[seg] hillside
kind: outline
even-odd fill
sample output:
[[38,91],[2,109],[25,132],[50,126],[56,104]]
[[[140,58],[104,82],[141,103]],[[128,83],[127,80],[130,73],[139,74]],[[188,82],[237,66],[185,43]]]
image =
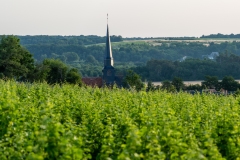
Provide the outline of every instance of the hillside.
[[[218,76],[220,79],[227,75],[233,76],[235,79],[239,79],[238,70],[238,57],[226,59],[223,66],[221,58],[217,60],[217,56],[226,57],[222,54],[227,54],[227,58],[230,54],[237,56],[240,56],[240,42],[238,38],[216,38],[206,37],[202,38],[190,37],[182,37],[132,38],[123,38],[120,36],[111,36],[114,61],[114,65],[117,70],[117,74],[124,75],[129,68],[141,75],[143,80],[159,81],[168,79],[169,80],[175,76],[179,76],[185,80],[203,80],[205,75]],[[47,58],[59,59],[72,67],[77,68],[83,77],[101,76],[105,51],[105,37],[93,36],[19,36],[21,44],[33,54],[36,64]],[[153,60],[158,60],[159,62],[168,61],[165,63],[156,63],[152,65]],[[166,75],[162,70],[167,71]]]

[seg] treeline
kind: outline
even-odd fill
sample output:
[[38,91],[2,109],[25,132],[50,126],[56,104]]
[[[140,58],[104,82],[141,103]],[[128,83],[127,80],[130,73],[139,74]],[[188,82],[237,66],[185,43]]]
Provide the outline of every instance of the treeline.
[[73,84],[82,85],[81,76],[77,69],[68,66],[59,60],[51,59],[45,59],[40,63],[35,63],[31,53],[20,45],[20,41],[17,37],[13,36],[3,36],[0,41],[0,78],[5,80],[12,79],[17,81],[38,82],[46,82],[50,84],[60,83],[68,83]]
[[[20,45],[20,41],[17,37],[13,36],[3,36],[0,41],[0,79],[9,80],[14,80],[20,82],[46,82],[49,84],[65,84],[63,83],[74,84],[82,87],[82,78],[77,69],[69,66],[59,59],[58,58],[52,59],[47,59],[47,58],[40,62],[34,62],[32,55],[29,51]],[[123,87],[132,89],[141,90],[144,86],[140,78],[137,74],[132,72],[128,72],[127,77],[122,79],[125,84]],[[73,52],[67,52],[63,55],[69,56],[68,57],[67,61],[72,61],[77,58],[77,54]],[[97,63],[93,56],[89,58],[89,63]],[[85,70],[87,66],[81,68]]]
[[[49,44],[68,45],[87,45],[101,43],[105,43],[106,39],[106,37],[102,36],[91,35],[87,36],[82,35],[78,36],[55,36],[41,35],[37,35],[35,36],[18,36],[20,40],[22,45],[32,45]],[[122,36],[118,36],[112,35],[111,38],[112,42],[118,42],[123,41],[123,40]]]
[[149,60],[145,66],[136,67],[132,69],[144,79],[142,80],[160,81],[173,79],[175,77],[179,77],[183,79],[184,80],[203,80],[206,75],[208,75],[215,76],[219,78],[223,78],[225,76],[232,76],[236,79],[240,79],[240,56],[226,52],[221,54],[217,57],[215,61],[211,60],[191,59],[186,59],[185,61],[181,62],[177,61],[161,60]]
[[[207,59],[203,59],[213,52],[225,53],[226,49],[228,52],[240,56],[240,42],[225,42],[221,43],[195,42],[169,42],[157,40],[154,45],[145,42],[137,43],[132,42],[126,43],[113,43],[112,45],[115,67],[120,75],[124,75],[127,69],[134,67],[133,70],[140,74],[144,80],[160,81],[173,78],[175,76],[183,78],[185,80],[197,80],[202,79],[206,75],[218,76],[220,79],[226,75],[230,75],[236,78],[240,78],[237,74],[239,69],[238,62],[234,62],[239,58],[234,57],[234,55],[229,55],[222,58],[223,54],[213,61]],[[23,36],[26,41],[25,42],[21,42],[26,49],[31,52],[36,63],[42,63],[44,59],[58,59],[72,67],[77,68],[80,74],[85,77],[90,77],[101,76],[102,74],[103,61],[105,52],[105,45],[86,45],[70,43],[71,36],[67,36],[65,42],[61,44],[56,42],[65,36],[55,36]],[[184,56],[188,58],[184,61],[180,62]],[[105,38],[101,37],[104,44],[105,42]],[[223,60],[229,60],[223,64]],[[94,40],[90,43],[97,43]],[[114,41],[114,37],[110,40]],[[88,36],[82,36],[86,38]]]
[[198,38],[196,37],[167,37],[163,39],[167,40],[194,40]]
[[[112,46],[113,50],[114,62],[123,62],[130,63],[128,62],[138,63],[140,62],[145,63],[152,59],[163,59],[170,60],[174,61],[179,60],[185,56],[193,58],[201,58],[205,55],[211,54],[213,52],[218,52],[220,53],[226,50],[235,54],[240,55],[240,42],[226,42],[218,44],[219,43],[210,43],[207,45],[202,44],[204,43],[196,42],[187,43],[183,42],[164,42],[158,41],[159,45],[153,45],[146,43],[137,43],[117,44]],[[36,44],[32,45],[24,45],[34,56],[34,57],[38,62],[45,58],[51,58],[53,53],[58,55],[62,55],[66,52],[75,52],[79,57],[79,59],[85,61],[90,54],[100,63],[104,62],[103,61],[105,50],[105,45],[95,45],[85,46],[81,45],[53,44]]]
[[125,38],[122,39],[126,40],[157,40],[161,39],[166,40],[194,40],[198,38],[196,37],[144,37],[146,38],[140,37],[129,37]]
[[[180,67],[178,70],[172,69],[177,72],[179,69],[179,74],[167,71],[166,75],[156,74],[153,72],[157,68],[150,69],[150,71],[139,71],[143,78],[150,79],[155,81],[173,78],[170,76],[180,76],[186,80],[191,80],[202,79],[206,75],[216,75],[223,77],[226,73],[226,69],[223,70],[221,65],[211,60],[202,60],[213,52],[225,53],[226,49],[229,53],[240,55],[240,42],[209,43],[208,45],[198,42],[184,43],[186,42],[164,42],[158,41],[159,45],[154,46],[147,43],[131,43],[113,44],[112,47],[115,67],[122,71],[135,66],[146,66],[152,66],[151,64],[159,61],[160,65],[169,64],[173,65],[173,68]],[[33,45],[24,45],[33,55],[36,62],[41,62],[47,58],[59,59],[64,62],[78,69],[83,77],[90,77],[101,76],[105,51],[105,45],[92,45],[88,46],[80,45],[71,45],[49,44],[37,44]],[[200,66],[208,66],[213,69],[205,69],[207,70],[197,68],[196,64],[200,64]],[[180,63],[183,57],[187,57],[187,62]],[[190,70],[195,67],[198,69],[195,69],[196,73]],[[180,70],[184,67],[184,71]],[[235,73],[231,76],[235,77]]]
[[240,34],[234,34],[226,35],[219,33],[218,34],[214,34],[206,35],[207,36],[204,35],[199,38],[240,38]]
[[182,79],[178,77],[174,77],[171,82],[168,80],[162,81],[161,86],[156,86],[150,81],[148,81],[146,91],[155,91],[161,89],[161,90],[165,90],[169,92],[186,91],[193,94],[197,92],[195,91],[202,92],[218,94],[232,94],[239,95],[240,93],[240,84],[231,76],[226,76],[221,80],[220,80],[215,76],[205,76],[204,81],[200,84],[202,85],[197,84],[193,85],[186,85],[184,84]]

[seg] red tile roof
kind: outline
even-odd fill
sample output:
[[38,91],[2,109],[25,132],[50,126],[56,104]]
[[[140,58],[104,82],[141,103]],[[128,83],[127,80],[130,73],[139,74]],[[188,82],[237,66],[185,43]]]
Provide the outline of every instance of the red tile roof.
[[102,88],[102,77],[83,77],[82,79],[83,83],[87,85],[88,86],[96,87],[96,86],[100,88],[101,86]]

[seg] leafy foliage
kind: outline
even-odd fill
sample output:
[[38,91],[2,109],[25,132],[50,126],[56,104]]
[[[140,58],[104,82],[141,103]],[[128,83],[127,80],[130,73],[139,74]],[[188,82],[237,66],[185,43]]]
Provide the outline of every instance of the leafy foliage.
[[211,89],[220,88],[219,85],[218,77],[214,76],[205,76],[204,82],[202,84],[204,87],[205,88]]
[[209,75],[214,76],[219,78],[223,78],[227,75],[234,77],[236,79],[240,79],[240,77],[238,73],[240,72],[240,56],[234,55],[235,54],[230,54],[226,52],[227,53],[222,53],[217,57],[216,61],[211,60],[193,59],[186,59],[185,61],[181,62],[175,61],[175,62],[167,60],[159,60],[153,59],[147,62],[148,63],[144,66],[131,68],[144,79],[150,80],[153,81],[160,81],[172,79],[175,77],[179,77],[183,79],[184,80],[200,80],[204,79],[206,75]]
[[79,57],[77,53],[73,52],[66,52],[62,54],[64,55],[62,56],[66,57],[66,61],[71,62],[75,61],[79,61]]
[[144,86],[144,85],[141,80],[140,76],[132,71],[133,70],[128,70],[128,71],[123,81],[123,86],[127,88],[132,88],[138,90],[136,91],[140,91]]
[[166,90],[168,92],[176,92],[176,88],[175,87],[169,80],[166,80],[162,82],[162,84],[161,89]]
[[47,78],[47,82],[51,84],[58,83],[63,83],[65,81],[68,69],[67,65],[62,62],[58,60],[50,59],[46,59],[43,61],[43,65],[47,66],[49,69],[48,75]]
[[142,91],[138,92],[114,88],[110,90],[105,88],[102,89],[96,88],[79,87],[70,85],[58,85],[50,86],[46,84],[29,84],[17,83],[10,81],[0,81],[0,91],[1,95],[0,100],[0,152],[1,150],[0,159],[4,160],[9,159],[110,159],[240,159],[240,112],[239,108],[240,96],[220,96],[200,94],[192,95],[184,93],[171,94],[163,91],[147,92]]
[[29,77],[29,81],[34,82],[44,82],[44,81],[50,84],[54,84],[59,83],[59,84],[67,82],[68,83],[72,84],[76,84],[80,86],[82,85],[81,75],[79,73],[77,69],[68,67],[66,64],[59,60],[53,59],[46,59],[41,63],[37,63],[34,69],[31,73]]
[[201,36],[201,38],[240,38],[240,34],[234,34],[226,35],[219,33],[217,34],[212,34],[208,35],[204,36],[206,35]]
[[221,84],[222,88],[229,91],[236,91],[238,89],[239,85],[240,84],[236,81],[235,81],[233,77],[229,76],[225,76],[222,81]]
[[[106,37],[102,37],[94,35],[84,36],[83,35],[77,36],[57,36],[41,35],[38,35],[34,36],[17,36],[21,39],[21,43],[22,45],[45,44],[49,44],[72,45],[77,45],[75,44],[82,45],[86,45],[100,43],[105,43]],[[123,40],[121,36],[112,35],[111,38],[112,42],[119,42]]]
[[[113,55],[115,63],[115,67],[122,67],[122,70],[132,69],[144,79],[154,81],[161,81],[174,78],[175,77],[180,77],[184,80],[202,80],[207,75],[215,76],[222,78],[227,75],[233,76],[235,79],[239,79],[240,65],[239,67],[240,43],[236,41],[230,42],[208,42],[196,41],[199,39],[192,37],[179,37],[171,38],[167,37],[158,39],[152,38],[127,38],[124,40],[133,40],[129,42],[125,41],[124,42],[121,36],[112,36],[111,41],[117,43],[112,43]],[[23,45],[34,55],[34,59],[39,62],[46,58],[50,58],[59,59],[78,69],[82,75],[87,77],[98,76],[102,74],[103,59],[105,51],[105,37],[91,36],[19,36]],[[213,60],[203,60],[203,57],[214,52],[224,53],[226,50],[230,53],[234,54],[222,55]],[[77,53],[73,56],[75,59],[70,56],[68,60],[64,53],[68,52],[72,52]],[[150,39],[153,43],[138,41],[136,41],[141,39],[144,40]],[[181,61],[183,57],[188,57],[186,60],[180,63],[172,61]],[[81,58],[79,62],[75,61],[77,56]],[[191,41],[183,41],[188,39],[196,39]],[[156,64],[155,58],[161,64]],[[155,63],[153,69],[150,63]],[[89,57],[90,55],[94,57]]]
[[69,70],[66,76],[66,82],[70,83],[71,84],[76,84],[80,86],[82,85],[82,80],[80,74],[79,74],[77,69],[73,68],[71,70],[70,68],[70,72]]
[[14,36],[4,36],[1,38],[0,47],[0,73],[4,74],[2,75],[8,78],[16,78],[14,79],[26,78],[28,74],[28,73],[32,71],[34,67],[34,60],[32,56],[26,49],[21,46],[18,38]]
[[177,77],[174,77],[171,83],[176,89],[178,91],[182,90],[184,88],[184,84],[181,78]]

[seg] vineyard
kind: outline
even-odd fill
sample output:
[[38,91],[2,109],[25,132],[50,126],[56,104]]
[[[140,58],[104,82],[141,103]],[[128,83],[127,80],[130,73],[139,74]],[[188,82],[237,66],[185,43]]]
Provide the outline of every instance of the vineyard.
[[5,160],[9,159],[16,160],[28,159],[29,160],[63,160],[72,159],[76,160],[85,159],[118,159],[122,160],[153,159],[159,160],[186,159],[217,159],[240,160],[240,97],[226,96],[221,96],[202,94],[191,95],[186,93],[168,93],[163,91],[149,92],[138,92],[121,89],[105,89],[82,87],[67,85],[58,85],[50,86],[46,84],[27,84],[8,81],[0,81],[0,159]]

